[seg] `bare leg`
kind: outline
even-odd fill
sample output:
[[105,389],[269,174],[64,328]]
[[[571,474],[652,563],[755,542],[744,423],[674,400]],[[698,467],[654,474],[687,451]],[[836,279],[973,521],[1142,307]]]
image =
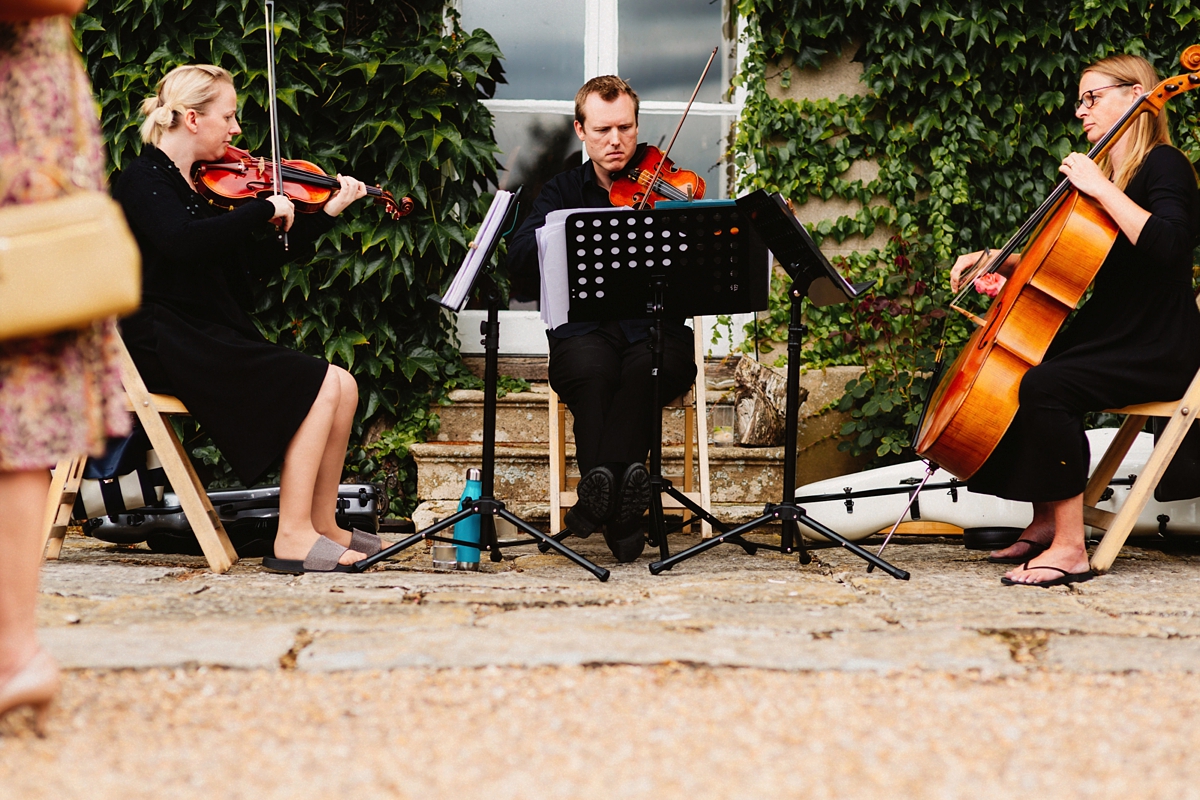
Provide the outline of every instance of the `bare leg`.
[[39,651],[36,636],[36,613],[38,578],[41,559],[41,527],[50,478],[49,470],[0,473],[0,687]]
[[357,386],[352,376],[346,370],[331,366],[330,371],[336,373],[340,387],[339,402],[317,474],[312,498],[311,517],[316,531],[348,547],[352,534],[336,524],[336,509],[337,493],[345,462],[345,455],[358,402]]
[[[1049,544],[1054,537],[1055,529],[1055,517],[1054,504],[1046,502],[1034,502],[1033,507],[1034,512],[1033,521],[1021,532],[1020,540],[1036,542],[1043,544]],[[1002,558],[1024,558],[1032,555],[1032,548],[1028,544],[1020,543],[1014,543],[1010,547],[990,553],[991,557]]]
[[1082,494],[1068,499],[1049,503],[1053,511],[1055,532],[1049,549],[1027,563],[1031,569],[1015,568],[1005,575],[1011,580],[1026,583],[1039,583],[1061,576],[1053,570],[1035,568],[1041,566],[1052,566],[1070,573],[1082,573],[1088,571],[1089,565],[1084,532]]
[[[286,449],[281,477],[279,528],[274,549],[277,558],[300,560],[304,559],[319,535],[312,517],[316,482],[335,423],[342,393],[342,382],[338,375],[339,370],[331,366],[328,370],[318,395],[304,420]],[[360,552],[348,551],[342,555],[339,563],[350,564],[364,557]],[[344,458],[344,447],[338,461]]]

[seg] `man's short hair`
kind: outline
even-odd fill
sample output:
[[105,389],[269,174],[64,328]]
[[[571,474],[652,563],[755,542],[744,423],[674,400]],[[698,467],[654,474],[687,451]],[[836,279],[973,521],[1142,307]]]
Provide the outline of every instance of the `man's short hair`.
[[618,76],[607,75],[593,78],[586,82],[577,93],[575,99],[575,118],[581,125],[585,122],[584,111],[584,105],[588,96],[597,93],[604,102],[614,102],[622,93],[631,97],[634,106],[635,122],[637,121],[640,102],[637,94],[629,84]]

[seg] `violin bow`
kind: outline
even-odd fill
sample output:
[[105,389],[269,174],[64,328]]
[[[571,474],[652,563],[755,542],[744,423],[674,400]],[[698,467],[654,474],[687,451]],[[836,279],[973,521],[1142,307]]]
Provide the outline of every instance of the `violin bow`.
[[636,210],[642,210],[646,205],[653,190],[662,173],[670,152],[704,81],[707,74],[718,52],[719,47],[714,47],[706,65],[686,106],[668,145],[649,183],[649,187]]
[[[275,0],[264,0],[267,56],[268,103],[271,152],[271,168],[272,190],[277,195],[283,193],[283,183],[280,165],[280,145],[276,89],[274,38]],[[286,230],[280,224],[279,229],[279,239],[282,243],[285,251],[288,250],[288,239]]]

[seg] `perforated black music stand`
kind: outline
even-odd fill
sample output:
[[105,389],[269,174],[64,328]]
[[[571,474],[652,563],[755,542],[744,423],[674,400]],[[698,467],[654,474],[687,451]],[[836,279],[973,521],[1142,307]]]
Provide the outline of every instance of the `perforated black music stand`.
[[779,550],[786,553],[797,552],[800,563],[811,563],[798,527],[802,524],[898,579],[908,580],[909,575],[813,519],[795,502],[796,464],[798,445],[799,376],[802,341],[807,330],[802,321],[802,301],[806,298],[815,305],[831,305],[853,299],[871,284],[852,286],[836,272],[789,209],[781,196],[760,190],[737,199],[738,207],[793,279],[790,290],[791,308],[788,342],[787,392],[783,492],[782,503],[766,505],[763,515],[752,521],[725,531],[675,555],[650,564],[651,574],[658,574],[693,556],[724,543],[743,544],[743,535],[770,523],[779,522],[782,526]]
[[[506,509],[505,504],[494,496],[496,399],[498,374],[499,329],[498,313],[500,294],[494,283],[490,283],[487,290],[488,304],[488,319],[480,325],[485,351],[484,405],[481,475],[481,496],[461,511],[369,557],[355,563],[354,568],[360,572],[422,541],[435,541],[489,551],[492,562],[500,561],[502,548],[537,544],[545,550],[553,549],[604,582],[610,575],[610,571],[598,566]],[[438,535],[442,531],[474,515],[480,515],[480,541],[476,543]],[[514,540],[497,540],[494,521],[496,517],[505,519],[530,538]],[[502,234],[498,234],[484,245],[485,249],[475,268],[480,270],[479,275],[490,270],[491,261]],[[457,314],[471,287],[460,291],[452,303],[434,296],[430,298]],[[517,204],[514,196],[506,218],[496,231],[509,231],[517,214]],[[472,287],[478,275],[468,275]]]

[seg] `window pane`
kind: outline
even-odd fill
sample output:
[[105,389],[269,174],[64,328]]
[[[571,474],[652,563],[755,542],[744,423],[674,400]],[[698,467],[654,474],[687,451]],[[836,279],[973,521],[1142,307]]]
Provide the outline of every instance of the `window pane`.
[[552,13],[547,13],[549,6],[544,0],[462,0],[461,24],[467,31],[482,27],[495,38],[505,57],[503,63],[508,83],[497,86],[496,98],[504,99],[547,99],[572,100],[583,81],[584,45],[584,0],[555,0]]
[[[621,76],[631,83],[642,99],[687,102],[712,49],[722,45],[723,0],[619,0],[619,60]],[[718,54],[696,100],[704,102],[719,102],[724,88],[722,54]]]
[[545,181],[567,168],[580,163],[581,145],[574,132],[572,116],[565,115],[507,112],[494,112],[496,141],[501,150],[499,158],[502,168],[499,175],[500,187],[512,191],[524,184],[524,206],[531,202]]
[[[723,160],[726,145],[722,137],[728,132],[729,118],[688,116],[671,151],[670,158],[678,168],[696,172],[706,183],[705,199],[720,199],[724,197],[722,183]],[[665,149],[678,122],[678,117],[643,113],[639,120],[639,140]]]

